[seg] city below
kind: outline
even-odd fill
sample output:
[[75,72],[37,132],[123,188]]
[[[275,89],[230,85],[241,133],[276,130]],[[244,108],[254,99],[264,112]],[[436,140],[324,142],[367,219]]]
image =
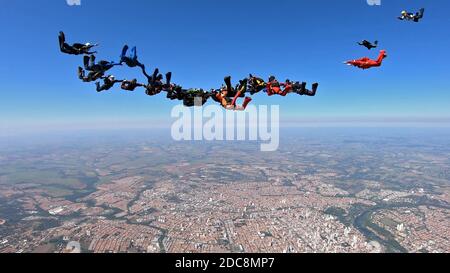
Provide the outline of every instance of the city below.
[[315,134],[289,133],[281,143],[279,152],[269,153],[259,152],[257,144],[240,142],[226,143],[173,142],[143,137],[87,137],[66,142],[16,147],[5,146],[0,156],[0,253],[44,252],[77,253],[81,252],[100,253],[136,252],[153,253],[265,253],[330,252],[336,253],[425,252],[450,252],[450,148],[447,135],[431,137],[425,142],[420,134],[384,134],[373,136],[371,132],[329,132],[324,129]]

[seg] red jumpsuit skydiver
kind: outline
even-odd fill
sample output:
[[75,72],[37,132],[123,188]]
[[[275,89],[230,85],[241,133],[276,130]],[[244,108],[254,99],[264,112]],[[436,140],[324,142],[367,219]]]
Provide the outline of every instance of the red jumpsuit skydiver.
[[379,67],[381,66],[384,59],[385,58],[387,57],[386,51],[385,50],[381,50],[377,60],[373,60],[367,57],[366,57],[356,60],[355,60],[344,62],[348,65],[357,67],[363,69],[368,69],[374,67]]
[[273,77],[272,76],[269,80],[269,81],[267,84],[267,91],[269,96],[271,96],[277,94],[282,96],[286,96],[291,90],[292,92],[292,83],[289,81],[284,82],[286,83],[280,83]]

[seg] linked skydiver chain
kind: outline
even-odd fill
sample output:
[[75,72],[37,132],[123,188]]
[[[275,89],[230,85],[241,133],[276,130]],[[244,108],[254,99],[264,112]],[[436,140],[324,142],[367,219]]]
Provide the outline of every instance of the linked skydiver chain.
[[[233,87],[230,75],[224,78],[224,83],[220,88],[207,91],[200,88],[195,88],[185,89],[181,86],[171,82],[172,76],[171,72],[166,73],[164,77],[157,67],[150,76],[147,72],[145,65],[138,60],[137,50],[136,46],[130,49],[128,45],[124,46],[121,53],[119,62],[108,61],[102,60],[97,62],[95,54],[98,52],[91,50],[99,44],[81,43],[75,43],[70,45],[66,42],[66,38],[64,32],[59,32],[59,44],[61,52],[71,55],[84,55],[83,60],[83,67],[78,67],[78,78],[84,82],[96,82],[96,88],[97,92],[109,90],[119,83],[122,90],[129,91],[133,91],[139,87],[145,88],[145,93],[149,96],[153,96],[163,92],[167,92],[167,98],[171,100],[178,100],[183,101],[183,105],[187,107],[191,107],[197,104],[204,105],[210,98],[227,110],[244,111],[252,99],[248,94],[253,95],[260,92],[265,92],[270,96],[276,95],[285,96],[292,93],[304,96],[315,96],[319,85],[318,83],[313,83],[311,89],[307,89],[307,83],[298,81],[294,82],[288,79],[283,82],[279,82],[274,76],[270,76],[267,82],[260,78],[250,74],[249,77],[239,81],[240,82]],[[139,83],[137,79],[125,80],[118,80],[112,75],[106,73],[116,66],[121,66],[124,64],[131,68],[139,67],[147,80],[146,84]],[[238,105],[237,100],[241,98],[245,99],[242,104]]]

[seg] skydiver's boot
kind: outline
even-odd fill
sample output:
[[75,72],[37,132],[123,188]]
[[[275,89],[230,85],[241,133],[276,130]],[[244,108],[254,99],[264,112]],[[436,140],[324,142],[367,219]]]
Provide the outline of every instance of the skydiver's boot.
[[248,79],[243,79],[245,80],[241,80],[237,89],[241,92],[241,97],[245,97],[245,93],[247,92],[248,83]]
[[315,96],[319,85],[318,83],[315,83],[312,85],[312,89],[310,93],[309,92],[309,96]]
[[104,90],[102,86],[101,87],[99,82],[96,82],[96,91],[98,92],[102,92]]
[[131,51],[131,58],[132,60],[137,62],[138,57],[137,56],[137,50],[136,46],[134,46]]
[[93,55],[92,54],[89,58],[89,67],[93,68],[95,65],[95,63],[96,57]]
[[233,92],[231,82],[231,76],[228,76],[224,78],[224,82],[225,82],[227,88],[228,94],[231,94]]
[[82,67],[78,67],[78,76],[80,80],[84,80],[85,75],[84,74],[84,69],[83,71]]
[[85,69],[88,70],[89,70],[89,65],[90,57],[88,56],[84,56],[83,59],[83,64]]
[[124,61],[126,55],[129,48],[128,45],[125,45],[122,50],[122,52],[120,56],[120,63],[122,64]]
[[167,72],[169,73],[166,73],[166,87],[169,88],[170,88],[171,82],[172,73],[171,72]]
[[59,34],[59,38],[64,44],[66,40],[65,36],[65,33],[62,31],[60,31]]
[[422,19],[424,17],[424,13],[425,9],[423,8],[421,8],[418,13],[418,19]]
[[248,97],[246,97],[242,106],[245,110],[246,109],[248,105],[252,100],[252,98]]
[[159,73],[159,69],[157,67],[154,71],[153,75],[152,76],[152,83],[153,85],[156,81]]
[[64,49],[65,37],[65,36],[63,32],[60,32],[58,37],[59,41],[60,49],[62,50]]

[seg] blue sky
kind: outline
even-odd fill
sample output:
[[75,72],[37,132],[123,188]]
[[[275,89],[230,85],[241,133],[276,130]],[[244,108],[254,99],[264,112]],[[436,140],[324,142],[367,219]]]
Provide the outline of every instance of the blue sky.
[[[158,0],[82,0],[81,7],[68,6],[65,0],[16,0],[1,2],[0,19],[2,39],[0,73],[0,129],[51,126],[76,126],[106,124],[120,127],[147,120],[166,121],[175,102],[166,100],[164,96],[148,97],[141,91],[126,93],[117,89],[97,95],[94,85],[82,83],[76,77],[76,67],[81,64],[81,57],[59,54],[56,34],[61,30],[65,31],[69,42],[100,42],[98,58],[117,60],[124,43],[137,46],[140,59],[148,67],[159,67],[163,72],[172,71],[174,81],[186,87],[220,87],[224,76],[230,75],[236,80],[252,73],[265,77],[273,74],[280,78],[321,83],[318,95],[313,98],[296,96],[267,98],[263,93],[255,96],[254,104],[280,104],[282,118],[294,122],[305,120],[355,120],[359,121],[383,119],[418,120],[450,120],[450,79],[449,52],[450,2],[446,0],[382,0],[382,6],[368,6],[365,0],[310,0],[215,0]],[[342,61],[367,56],[376,58],[378,51],[369,51],[355,44],[361,39],[380,40],[380,47],[387,50],[389,56],[381,68],[365,71],[345,66]],[[426,18],[419,24],[398,21],[396,17],[402,9],[415,10],[426,7]],[[114,70],[115,77],[139,77],[138,71],[124,67]]]

